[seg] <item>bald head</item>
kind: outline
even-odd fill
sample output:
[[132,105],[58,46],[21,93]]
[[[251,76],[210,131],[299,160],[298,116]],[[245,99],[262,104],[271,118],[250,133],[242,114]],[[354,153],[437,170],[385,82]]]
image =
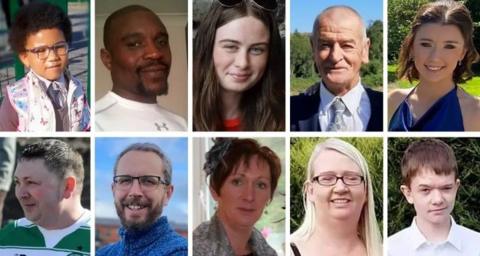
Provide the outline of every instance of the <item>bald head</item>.
[[154,12],[147,8],[143,6],[139,5],[129,5],[113,12],[106,20],[104,25],[104,29],[103,42],[106,49],[109,50],[111,49],[111,44],[113,36],[117,31],[118,27],[117,23],[127,17],[131,14],[137,12],[145,12],[153,15],[158,18],[158,19],[164,28],[164,26],[160,19]]
[[345,24],[347,26],[354,28],[358,28],[357,31],[363,40],[367,39],[366,31],[366,27],[360,14],[354,9],[348,6],[340,5],[334,5],[336,6],[331,6],[323,10],[316,18],[314,23],[312,32],[311,37],[312,42],[316,42],[318,36],[320,24],[323,22],[331,22],[339,24],[340,26]]

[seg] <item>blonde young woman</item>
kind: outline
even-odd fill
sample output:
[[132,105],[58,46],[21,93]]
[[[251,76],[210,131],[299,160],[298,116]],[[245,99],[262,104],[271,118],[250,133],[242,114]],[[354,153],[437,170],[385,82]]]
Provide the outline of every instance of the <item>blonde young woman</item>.
[[372,183],[365,159],[357,149],[348,143],[338,139],[329,139],[316,146],[309,160],[306,175],[303,192],[305,212],[303,223],[291,236],[291,255],[300,256],[316,255],[369,256],[382,256],[381,237],[375,215]]

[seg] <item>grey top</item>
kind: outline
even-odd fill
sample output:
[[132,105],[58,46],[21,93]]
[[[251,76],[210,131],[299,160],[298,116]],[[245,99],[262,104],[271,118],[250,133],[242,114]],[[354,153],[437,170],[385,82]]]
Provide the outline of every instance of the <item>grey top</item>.
[[[211,219],[212,220],[203,223],[194,230],[193,235],[193,256],[205,256],[209,255],[224,256],[230,256],[235,255],[222,224],[215,214]],[[277,254],[273,248],[269,246],[259,231],[253,228],[250,238],[248,242],[252,251],[252,256],[277,256]]]

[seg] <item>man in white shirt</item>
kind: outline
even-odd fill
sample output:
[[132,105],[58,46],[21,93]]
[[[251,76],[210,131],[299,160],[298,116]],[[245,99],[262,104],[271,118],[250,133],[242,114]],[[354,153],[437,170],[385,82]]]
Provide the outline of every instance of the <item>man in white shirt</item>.
[[150,10],[145,7],[137,5],[132,5],[119,9],[110,15],[105,22],[103,39],[105,48],[101,49],[101,60],[110,71],[113,84],[112,90],[96,102],[96,114],[95,121],[97,130],[102,131],[186,131],[187,127],[185,120],[181,117],[157,105],[157,96],[168,94],[168,79],[171,63],[171,53],[169,43],[168,33],[162,21]]
[[382,131],[383,123],[383,94],[363,86],[360,77],[360,67],[369,62],[369,50],[370,42],[366,35],[366,29],[361,17],[353,8],[346,6],[331,6],[318,15],[315,20],[310,40],[316,68],[322,80],[311,87],[304,93],[291,97],[291,131]]
[[424,139],[411,143],[404,154],[401,164],[403,183],[400,188],[407,201],[414,206],[416,214],[411,225],[388,238],[388,256],[480,256],[480,233],[474,231],[462,226],[458,225],[450,214],[453,210],[457,191],[460,184],[455,156],[452,149],[443,141],[436,139]]
[[90,255],[90,240],[91,212],[81,206],[81,197],[84,179],[83,157],[66,143],[59,140],[48,139],[26,146],[20,155],[14,175],[15,185],[15,195],[23,210],[25,217],[10,223],[0,230],[0,255],[10,256],[21,255],[35,256],[46,255],[58,256],[69,255]]

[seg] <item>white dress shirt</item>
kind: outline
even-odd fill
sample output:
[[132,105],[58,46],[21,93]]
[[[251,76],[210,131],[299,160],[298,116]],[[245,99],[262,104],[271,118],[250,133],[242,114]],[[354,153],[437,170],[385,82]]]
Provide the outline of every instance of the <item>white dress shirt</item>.
[[480,256],[480,233],[474,231],[459,225],[451,217],[451,227],[446,240],[442,242],[432,242],[428,241],[418,228],[414,219],[411,226],[402,230],[388,238],[388,255],[391,256]]
[[[344,95],[340,97],[346,106],[346,109],[343,115],[343,119],[346,123],[347,131],[365,131],[367,127],[371,114],[371,104],[366,91],[360,82]],[[320,126],[322,131],[326,131],[328,126],[332,120],[334,113],[332,106],[336,96],[326,89],[326,88],[322,81],[320,85],[320,94],[319,117]]]

